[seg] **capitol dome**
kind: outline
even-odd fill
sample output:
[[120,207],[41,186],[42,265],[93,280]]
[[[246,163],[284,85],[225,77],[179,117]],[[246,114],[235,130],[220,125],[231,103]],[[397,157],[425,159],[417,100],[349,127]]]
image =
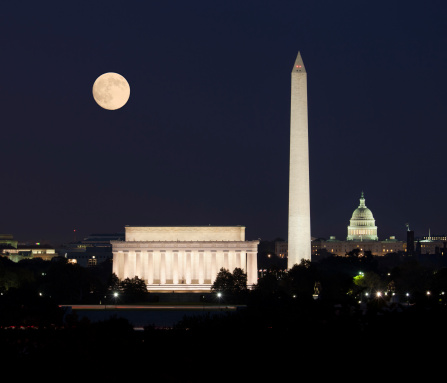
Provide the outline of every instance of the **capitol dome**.
[[365,202],[364,194],[362,191],[360,200],[360,204],[358,208],[354,210],[350,223],[348,227],[348,233],[347,240],[359,240],[376,241],[378,240],[377,231],[377,226],[375,226],[375,221],[371,210],[366,207]]

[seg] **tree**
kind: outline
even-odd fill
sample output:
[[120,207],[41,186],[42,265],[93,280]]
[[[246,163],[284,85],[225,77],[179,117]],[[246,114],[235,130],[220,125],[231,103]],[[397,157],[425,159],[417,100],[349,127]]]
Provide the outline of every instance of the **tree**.
[[369,294],[373,294],[376,292],[381,291],[385,289],[385,284],[377,273],[371,272],[367,272],[357,275],[353,280],[355,285],[359,287],[362,290],[366,290]]
[[119,291],[121,290],[121,286],[120,281],[116,274],[114,273],[112,273],[109,278],[108,283],[109,289],[113,291]]
[[271,272],[267,272],[263,277],[259,279],[257,284],[255,287],[255,291],[264,297],[269,297],[274,296],[279,293],[280,286],[278,278],[276,273]]
[[301,259],[300,264],[296,264],[290,269],[285,277],[285,281],[286,289],[289,293],[295,296],[302,298],[311,298],[314,291],[315,284],[317,280],[315,267],[310,260]]
[[213,292],[217,292],[221,293],[225,296],[227,300],[234,301],[240,300],[244,298],[247,291],[247,276],[242,269],[238,268],[234,269],[233,274],[228,270],[222,267],[217,275],[215,280],[211,289]]
[[40,288],[44,295],[48,294],[55,299],[57,303],[79,303],[84,302],[89,297],[92,285],[92,279],[88,269],[82,267],[76,264],[70,264],[63,258],[56,261],[51,261],[51,263],[46,276],[42,281]]
[[211,288],[212,291],[215,292],[227,293],[231,293],[232,289],[233,281],[233,277],[230,271],[224,268],[221,268],[217,275],[212,287]]
[[148,292],[147,287],[145,281],[137,276],[133,278],[126,278],[120,283],[120,287],[123,294],[124,294],[125,300],[135,302],[133,301],[145,300],[148,296]]
[[234,294],[238,294],[243,293],[247,291],[247,275],[243,271],[241,268],[235,268],[232,275],[233,279],[233,292]]

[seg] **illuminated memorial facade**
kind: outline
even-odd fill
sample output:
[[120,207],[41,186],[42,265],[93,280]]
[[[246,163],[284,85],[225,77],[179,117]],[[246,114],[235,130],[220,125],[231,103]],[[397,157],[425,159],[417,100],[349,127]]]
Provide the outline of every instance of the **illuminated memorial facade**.
[[137,276],[146,281],[149,291],[209,291],[220,269],[225,268],[232,272],[236,268],[242,268],[247,275],[247,283],[249,287],[257,283],[257,249],[259,241],[245,241],[245,226],[221,226],[163,227],[125,226],[125,241],[111,241],[113,252],[113,271],[120,280]]

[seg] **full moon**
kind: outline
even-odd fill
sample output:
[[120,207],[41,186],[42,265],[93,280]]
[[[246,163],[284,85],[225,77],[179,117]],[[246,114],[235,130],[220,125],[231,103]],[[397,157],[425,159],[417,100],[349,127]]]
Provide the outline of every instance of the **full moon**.
[[119,74],[111,72],[103,74],[97,78],[93,85],[92,93],[97,104],[103,108],[109,110],[115,110],[124,106],[127,102],[130,96],[130,87],[126,79]]

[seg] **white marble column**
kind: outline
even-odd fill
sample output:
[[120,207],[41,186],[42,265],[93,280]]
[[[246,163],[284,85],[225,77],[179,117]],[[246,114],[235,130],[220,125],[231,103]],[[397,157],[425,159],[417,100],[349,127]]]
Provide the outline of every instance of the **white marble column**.
[[147,254],[147,269],[146,273],[147,277],[147,283],[151,285],[152,284],[154,283],[154,258],[153,251],[151,250],[149,250]]
[[147,284],[148,279],[147,268],[148,259],[147,250],[142,250],[141,253],[141,259],[140,263],[141,265],[140,278],[142,278]]
[[235,251],[234,255],[235,259],[235,267],[243,269],[246,269],[242,266],[241,259],[241,251]]
[[112,272],[119,278],[120,278],[122,273],[121,270],[120,265],[122,265],[122,252],[113,251],[113,255]]
[[229,255],[229,251],[227,250],[223,250],[223,267],[231,272],[234,270],[230,270]]
[[182,250],[178,252],[178,272],[179,284],[184,284],[185,282],[185,252]]
[[163,249],[161,252],[160,250],[160,284],[166,284],[166,253]]
[[185,256],[185,283],[187,284],[191,284],[191,277],[192,273],[191,268],[191,251],[189,250],[187,250]]
[[142,263],[141,250],[135,250],[135,266],[134,275],[140,278],[144,279],[142,273]]
[[171,250],[165,252],[165,271],[166,269],[165,276],[165,283],[168,284],[173,278],[173,269],[172,264],[173,254]]
[[172,274],[173,284],[178,284],[179,282],[179,252],[176,250],[174,250],[172,256],[172,264],[173,262],[172,269]]
[[123,279],[124,279],[128,278],[129,274],[129,259],[128,254],[129,256],[129,251],[127,250],[123,250]]
[[247,252],[247,284],[250,285],[257,284],[257,253],[255,252]]
[[134,250],[128,252],[128,263],[129,264],[128,271],[128,275],[127,277],[131,279],[135,277],[136,273],[136,254]]
[[203,250],[199,250],[198,255],[198,283],[200,284],[204,284],[205,274],[205,269],[204,256],[204,252]]
[[211,274],[211,252],[207,250],[204,254],[205,260],[205,281],[211,283],[211,282],[213,278]]
[[211,260],[210,275],[211,284],[212,283],[215,281],[218,271],[217,257],[217,253],[215,250],[211,250],[210,256]]
[[240,254],[241,260],[241,268],[245,271],[243,272],[247,273],[247,260],[246,253],[243,251],[242,250]]
[[192,282],[195,284],[197,284],[199,280],[200,267],[199,264],[199,254],[198,250],[194,250],[192,253],[192,271],[193,269],[192,278]]
[[234,252],[231,250],[229,250],[227,254],[228,254],[228,270],[232,273],[235,267],[234,258]]

